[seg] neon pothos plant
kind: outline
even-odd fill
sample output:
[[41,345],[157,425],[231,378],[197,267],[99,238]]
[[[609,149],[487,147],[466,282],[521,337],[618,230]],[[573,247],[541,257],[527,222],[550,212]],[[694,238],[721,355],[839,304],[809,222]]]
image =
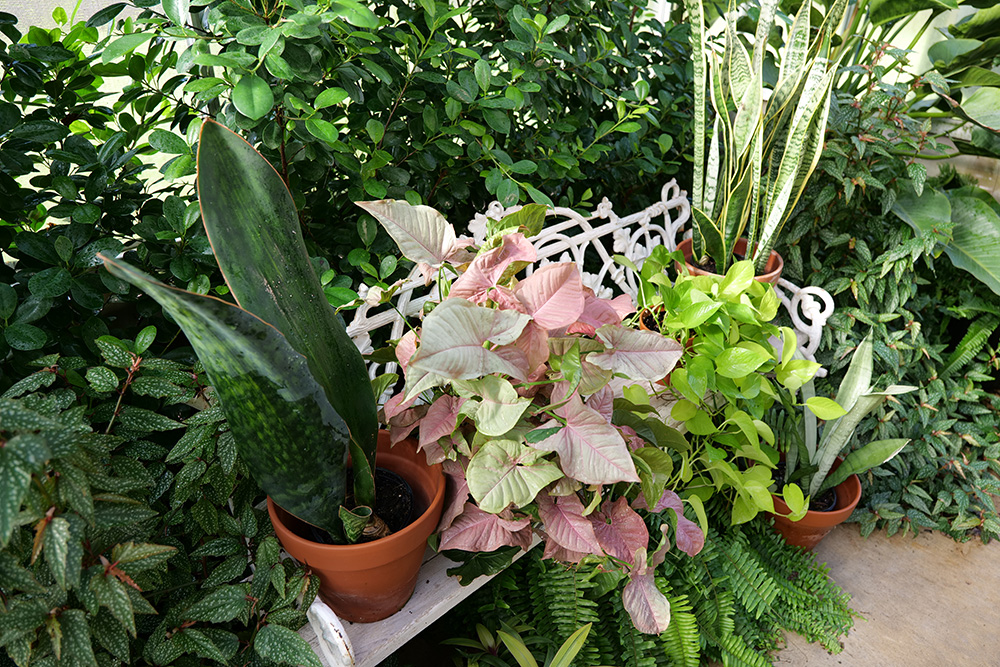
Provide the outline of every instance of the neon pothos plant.
[[[779,458],[774,431],[765,421],[776,402],[791,405],[793,393],[813,378],[820,366],[815,362],[795,357],[798,339],[793,329],[772,324],[781,302],[772,286],[755,280],[751,261],[734,262],[724,276],[682,274],[673,282],[664,274],[674,257],[661,245],[644,260],[641,270],[626,258],[616,255],[616,261],[637,273],[638,295],[645,323],[683,344],[683,356],[666,384],[655,391],[670,401],[670,416],[684,426],[691,449],[683,454],[685,467],[693,472],[686,481],[686,492],[706,501],[714,494],[723,494],[731,501],[733,525],[749,521],[762,511],[773,512],[772,477]],[[771,342],[781,340],[780,352]]]
[[[305,521],[327,530],[336,542],[355,542],[369,523],[374,505],[374,459],[378,425],[375,399],[363,359],[325,297],[302,240],[297,213],[292,198],[277,171],[244,140],[216,122],[206,121],[202,127],[198,152],[198,184],[203,222],[222,272],[238,305],[164,285],[121,261],[103,257],[109,271],[151,295],[179,325],[202,362],[233,431],[239,454],[263,490],[280,506]],[[353,460],[353,503],[346,507],[348,452]]]
[[630,577],[622,598],[637,628],[650,634],[664,631],[669,620],[669,604],[653,583],[653,572],[669,546],[666,534],[651,547],[648,528],[636,509],[661,512],[670,509],[677,547],[692,555],[704,545],[704,531],[684,517],[681,498],[667,485],[673,465],[669,450],[684,442],[683,435],[661,423],[645,429],[645,438],[616,420],[623,382],[650,383],[667,375],[681,356],[681,346],[671,338],[622,326],[622,316],[634,310],[628,296],[605,300],[584,286],[577,264],[549,263],[519,281],[515,276],[538,259],[526,236],[536,235],[544,219],[544,207],[530,206],[489,226],[487,239],[471,259],[459,256],[454,230],[434,209],[392,201],[361,203],[396,240],[403,254],[436,276],[440,299],[418,330],[407,333],[396,345],[396,356],[405,374],[405,391],[387,402],[385,410],[393,440],[419,429],[419,444],[431,460],[441,461],[454,486],[442,516],[440,548],[489,552],[508,545],[528,548],[535,532],[545,540],[545,556],[575,563],[586,557],[600,558]]
[[[853,474],[859,474],[883,464],[895,456],[908,443],[909,439],[889,439],[870,442],[847,455],[839,467],[831,472],[834,461],[848,445],[860,421],[892,396],[916,390],[913,386],[892,385],[880,392],[871,387],[873,365],[873,346],[870,333],[857,348],[838,391],[835,401],[824,397],[816,397],[812,380],[803,385],[803,396],[807,408],[801,423],[802,427],[787,450],[783,496],[793,515],[803,514],[811,499],[842,482]],[[817,416],[827,420],[819,439]],[[808,497],[803,497],[802,488],[807,489]]]
[[[779,49],[780,69],[777,83],[768,91],[765,82],[764,57],[779,1],[762,0],[751,56],[736,29],[737,13],[731,3],[725,19],[724,50],[721,57],[709,46],[701,0],[684,0],[691,27],[691,41],[695,83],[694,174],[692,210],[694,259],[701,263],[711,257],[718,273],[725,273],[733,259],[733,250],[738,238],[745,236],[757,273],[762,273],[780,230],[801,195],[821,155],[836,64],[829,60],[831,40],[843,17],[847,0],[836,0],[815,32],[810,24],[813,1],[804,1],[787,33],[786,43]],[[709,134],[706,119],[706,94],[715,113]]]

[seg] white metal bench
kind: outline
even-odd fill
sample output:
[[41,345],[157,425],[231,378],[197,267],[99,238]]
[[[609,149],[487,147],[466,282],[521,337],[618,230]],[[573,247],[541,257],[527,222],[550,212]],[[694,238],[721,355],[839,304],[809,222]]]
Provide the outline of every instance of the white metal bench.
[[[583,270],[584,283],[600,296],[612,296],[616,291],[630,295],[635,300],[638,290],[636,275],[613,261],[612,254],[621,254],[639,266],[658,244],[672,250],[676,248],[678,234],[690,217],[690,204],[686,194],[673,179],[662,187],[659,201],[641,211],[620,218],[606,197],[591,216],[585,217],[572,210],[559,207],[549,210],[547,223],[539,235],[531,239],[538,252],[539,265],[557,261],[573,261],[582,267],[598,267],[596,274]],[[328,667],[373,667],[489,580],[483,576],[465,588],[444,572],[456,564],[428,549],[413,597],[401,611],[386,620],[370,624],[342,624],[331,609],[317,598],[308,612],[310,623],[300,631]],[[428,287],[422,275],[415,269],[394,297],[394,308],[365,304],[358,309],[347,329],[361,350],[371,349],[370,332],[391,326],[390,339],[399,338],[406,332],[404,318],[417,316],[428,299],[436,299],[435,286]],[[823,327],[835,308],[830,294],[817,287],[800,287],[782,278],[775,288],[799,336],[799,350],[803,357],[814,361]],[[488,217],[497,220],[522,208],[518,206],[505,208],[496,201],[469,223],[469,229],[477,242],[483,241]],[[372,378],[383,369],[371,367]],[[610,240],[611,253],[604,244]]]

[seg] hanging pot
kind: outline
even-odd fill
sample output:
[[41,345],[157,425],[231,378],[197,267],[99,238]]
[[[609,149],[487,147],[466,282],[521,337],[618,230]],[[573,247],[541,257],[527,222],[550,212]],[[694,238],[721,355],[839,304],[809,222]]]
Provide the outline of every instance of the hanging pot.
[[320,597],[342,619],[354,622],[374,622],[385,618],[400,610],[412,595],[423,559],[427,540],[438,524],[444,504],[445,480],[440,464],[428,467],[424,454],[417,451],[417,442],[409,438],[390,448],[388,432],[379,432],[376,465],[397,474],[409,484],[413,492],[414,514],[423,509],[417,518],[406,527],[381,539],[355,545],[330,545],[316,542],[300,537],[306,524],[267,499],[268,511],[279,540],[286,552],[320,577]]

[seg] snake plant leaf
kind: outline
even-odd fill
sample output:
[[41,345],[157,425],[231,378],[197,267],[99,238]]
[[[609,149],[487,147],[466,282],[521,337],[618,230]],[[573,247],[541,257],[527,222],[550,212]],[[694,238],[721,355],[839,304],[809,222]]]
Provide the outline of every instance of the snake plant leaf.
[[868,391],[871,385],[871,380],[873,372],[873,348],[872,333],[871,330],[858,346],[853,355],[847,371],[840,385],[835,402],[848,412],[852,410],[859,397]]
[[830,473],[819,488],[820,493],[841,483],[852,474],[860,474],[889,461],[905,447],[910,441],[909,439],[888,439],[871,442],[848,455],[838,469]]
[[779,73],[779,81],[786,80],[799,80],[807,62],[810,41],[811,17],[811,3],[803,3],[795,17],[788,36],[786,50],[781,63]]
[[348,426],[327,400],[324,390],[311,375],[306,360],[277,329],[245,310],[216,298],[195,294],[165,285],[128,265],[101,256],[111,274],[134,285],[154,298],[178,323],[198,355],[217,394],[234,435],[237,450],[260,486],[278,505],[305,521],[329,531],[335,538],[341,534],[338,511],[345,498]]
[[[705,208],[703,193],[704,183],[704,142],[706,118],[706,89],[705,84],[706,74],[704,14],[701,0],[684,0],[684,4],[690,26],[690,43],[692,51],[691,56],[693,66],[694,88],[694,136],[698,139],[695,143],[694,152],[692,206],[701,209]],[[700,246],[696,241],[694,248],[696,256],[701,252]]]
[[362,536],[365,528],[368,524],[373,514],[372,508],[363,506],[350,510],[343,506],[339,507],[339,517],[342,523],[345,536],[348,543],[353,544],[358,542]]
[[374,506],[373,470],[378,423],[375,398],[364,361],[340,318],[330,306],[307,254],[294,202],[280,175],[250,144],[218,123],[206,120],[202,128],[198,154],[198,189],[205,228],[226,282],[240,306],[275,327],[307,361],[310,372],[325,392],[328,400],[349,428],[354,474],[354,493],[359,504]]

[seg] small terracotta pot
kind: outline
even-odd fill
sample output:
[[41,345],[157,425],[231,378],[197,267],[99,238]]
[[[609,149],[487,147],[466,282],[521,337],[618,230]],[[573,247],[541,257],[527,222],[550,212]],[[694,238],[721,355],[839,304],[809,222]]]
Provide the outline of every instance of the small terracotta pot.
[[411,439],[405,440],[390,448],[388,432],[380,432],[377,450],[377,465],[401,476],[413,489],[415,506],[426,508],[416,520],[404,529],[378,540],[354,545],[330,545],[313,542],[297,535],[290,527],[303,522],[276,505],[268,498],[268,511],[279,540],[286,552],[320,577],[320,596],[340,618],[353,622],[374,622],[388,617],[401,609],[412,595],[422,562],[427,540],[438,524],[444,504],[445,480],[440,464],[428,467],[424,454],[417,451],[417,442]]
[[[785,502],[777,496],[773,496],[775,509],[774,524],[776,531],[782,535],[788,544],[805,548],[811,550],[835,527],[848,519],[859,502],[861,495],[861,483],[857,475],[851,475],[843,482],[835,487],[837,496],[836,504],[833,510],[824,512],[809,510],[801,520],[793,521],[776,513],[789,514],[790,510]],[[839,456],[831,468],[831,473],[840,466],[842,460]]]
[[[776,284],[780,277],[783,267],[783,260],[779,254],[772,250],[769,256],[764,273],[755,276],[755,281]],[[685,260],[685,266],[692,275],[718,275],[700,268],[694,264],[692,259],[693,251],[691,237],[681,241],[676,248],[683,253]],[[746,256],[747,246],[747,239],[741,237],[736,243],[733,250],[734,254]]]

